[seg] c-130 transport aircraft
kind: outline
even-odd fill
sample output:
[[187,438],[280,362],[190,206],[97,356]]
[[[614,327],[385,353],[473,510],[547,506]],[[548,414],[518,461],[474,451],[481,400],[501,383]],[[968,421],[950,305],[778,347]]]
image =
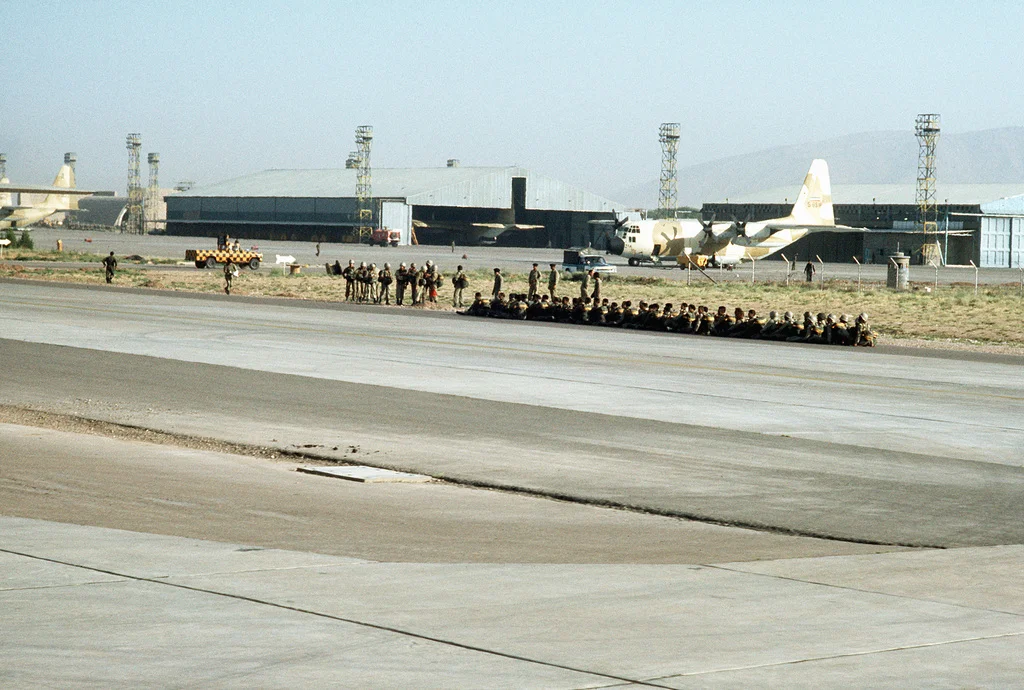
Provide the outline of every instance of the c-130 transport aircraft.
[[657,220],[637,219],[631,215],[614,221],[615,231],[609,242],[610,252],[629,258],[631,264],[674,257],[680,265],[692,264],[701,267],[709,264],[734,265],[739,262],[760,259],[780,250],[812,232],[865,232],[869,229],[835,225],[828,166],[823,159],[814,159],[805,178],[803,186],[789,216],[756,222],[736,219],[726,222],[705,221],[701,219],[663,219]]
[[[78,208],[77,202],[79,197],[92,195],[96,192],[75,189],[74,173],[69,165],[65,164],[60,169],[51,187],[13,184],[6,178],[0,179],[0,230],[20,228],[31,225],[59,211],[74,210]],[[29,193],[46,195],[42,201],[32,204],[13,204],[13,193]]]

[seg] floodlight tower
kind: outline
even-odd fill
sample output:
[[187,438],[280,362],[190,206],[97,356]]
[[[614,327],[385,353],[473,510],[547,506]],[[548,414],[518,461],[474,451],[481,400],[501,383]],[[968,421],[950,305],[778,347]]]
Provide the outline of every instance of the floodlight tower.
[[932,260],[938,263],[944,261],[938,244],[937,227],[937,207],[935,197],[935,169],[936,147],[940,132],[940,114],[919,114],[915,121],[915,134],[919,143],[917,186],[916,200],[918,208],[918,224],[924,235],[924,243],[922,247],[923,260],[927,261]]
[[72,184],[74,184],[75,176],[76,172],[77,154],[73,152],[68,152],[64,154],[64,164],[70,166]]
[[141,135],[137,133],[129,133],[126,138],[126,147],[129,154],[128,177],[127,189],[128,197],[127,211],[123,227],[127,232],[135,234],[143,234],[144,230],[143,215],[143,191],[140,180],[140,165]]
[[660,182],[659,209],[674,212],[677,207],[677,153],[680,134],[680,123],[662,123],[659,129],[659,140],[662,152],[662,164]]
[[365,125],[357,127],[355,137],[358,150],[356,195],[358,208],[358,238],[360,242],[369,241],[372,231],[372,220],[373,216],[372,201],[372,182],[370,160],[371,147],[373,136],[373,127]]
[[159,218],[160,214],[158,210],[160,197],[158,177],[159,171],[159,153],[153,152],[148,153],[149,174],[149,178],[145,202],[145,219],[149,224],[148,229],[155,229],[155,223]]

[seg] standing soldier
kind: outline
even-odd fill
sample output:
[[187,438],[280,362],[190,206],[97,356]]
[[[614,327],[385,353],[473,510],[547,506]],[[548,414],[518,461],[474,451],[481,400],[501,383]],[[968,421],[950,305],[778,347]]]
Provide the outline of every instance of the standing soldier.
[[806,277],[806,282],[810,283],[813,281],[813,277],[816,271],[814,264],[810,261],[808,261],[804,268],[804,272]]
[[383,268],[378,275],[378,280],[380,287],[377,302],[390,305],[391,293],[391,286],[393,279],[391,268],[389,263],[385,263]]
[[408,270],[405,263],[403,261],[396,273],[396,304],[402,307],[404,299],[404,295],[408,280]]
[[495,286],[490,292],[490,296],[498,300],[498,294],[502,291],[502,287],[505,283],[505,279],[502,275],[502,268],[495,268]]
[[224,290],[226,294],[230,295],[232,281],[233,275],[234,277],[235,266],[230,257],[224,265],[224,275],[225,285]]
[[344,277],[346,285],[345,296],[345,301],[350,301],[356,297],[355,292],[355,284],[356,270],[354,260],[350,259],[346,268],[340,272],[343,277]]
[[102,263],[105,270],[105,279],[107,284],[111,283],[114,276],[114,273],[117,266],[117,261],[112,250],[109,255],[103,259]]
[[379,275],[375,263],[371,263],[368,268],[365,279],[368,296],[368,300],[373,303],[378,303],[379,299],[378,290],[377,291]]
[[453,284],[453,307],[463,308],[463,291],[468,285],[468,280],[462,265],[458,265],[456,273],[452,280]]
[[590,279],[593,274],[593,270],[587,270],[582,273],[580,288],[580,300],[586,300],[589,296]]
[[548,278],[548,290],[550,299],[554,301],[556,297],[556,291],[559,280],[559,275],[555,263],[550,263],[550,270]]
[[417,303],[419,295],[419,290],[418,283],[419,273],[415,263],[410,263],[408,274],[408,280],[411,290],[411,303],[414,307]]
[[595,271],[592,272],[593,278],[593,289],[590,296],[593,304],[600,304],[601,296],[601,284],[602,280],[600,274]]
[[529,288],[528,293],[528,299],[531,300],[537,295],[539,282],[541,275],[538,269],[538,264],[534,263],[528,277]]

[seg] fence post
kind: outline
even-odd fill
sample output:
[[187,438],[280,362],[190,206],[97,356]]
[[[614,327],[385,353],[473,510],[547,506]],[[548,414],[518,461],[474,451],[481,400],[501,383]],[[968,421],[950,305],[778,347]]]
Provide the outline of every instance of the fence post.
[[971,266],[974,267],[975,272],[974,291],[974,295],[977,296],[978,290],[978,282],[979,278],[978,277],[979,269],[977,265],[971,259],[970,261]]
[[[780,255],[786,264],[786,286],[788,287],[790,283],[791,264],[788,258],[781,252]],[[1024,275],[1024,273],[1021,274]]]
[[820,256],[816,255],[816,258],[819,263],[821,267],[819,271],[820,276],[819,281],[820,285],[820,289],[824,290],[824,263],[821,259]]
[[861,262],[854,256],[850,258],[852,258],[858,266],[858,271],[857,275],[858,275],[857,281],[858,287],[858,293],[861,289]]

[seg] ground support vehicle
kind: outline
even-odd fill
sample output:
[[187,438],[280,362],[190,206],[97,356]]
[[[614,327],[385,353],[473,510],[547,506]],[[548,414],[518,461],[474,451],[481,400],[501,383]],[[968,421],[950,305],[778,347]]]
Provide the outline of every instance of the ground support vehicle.
[[398,230],[392,230],[385,228],[373,229],[370,238],[370,244],[384,247],[389,245],[393,247],[398,247],[401,239],[401,232]]
[[190,249],[185,251],[185,260],[194,262],[197,268],[214,268],[219,264],[226,264],[229,260],[235,264],[241,266],[247,265],[252,271],[258,269],[263,258],[262,254],[249,250],[207,249]]

